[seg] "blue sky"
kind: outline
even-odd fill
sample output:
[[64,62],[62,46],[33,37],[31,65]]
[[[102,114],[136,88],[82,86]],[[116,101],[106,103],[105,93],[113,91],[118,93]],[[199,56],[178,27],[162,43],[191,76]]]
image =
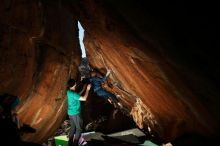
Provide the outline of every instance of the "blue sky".
[[84,35],[84,30],[82,26],[78,20],[79,37],[79,41],[82,54],[82,58],[86,57],[86,53],[85,48],[83,41]]

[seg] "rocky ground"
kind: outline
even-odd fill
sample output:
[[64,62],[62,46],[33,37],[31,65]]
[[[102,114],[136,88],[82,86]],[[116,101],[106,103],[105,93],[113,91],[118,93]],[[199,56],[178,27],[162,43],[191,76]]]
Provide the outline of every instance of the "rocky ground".
[[57,136],[64,135],[68,135],[68,133],[70,129],[70,121],[69,120],[65,120],[61,125],[59,129],[57,129],[57,130],[54,135],[55,136],[50,137],[47,141],[42,144],[44,146],[55,146],[55,144],[54,137]]

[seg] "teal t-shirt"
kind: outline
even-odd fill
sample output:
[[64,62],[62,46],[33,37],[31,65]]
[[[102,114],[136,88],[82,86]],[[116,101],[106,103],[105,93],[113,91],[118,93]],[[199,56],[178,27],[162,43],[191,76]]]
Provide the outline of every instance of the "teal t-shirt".
[[80,95],[77,93],[73,91],[69,90],[67,92],[67,97],[68,111],[67,110],[68,115],[74,115],[79,114],[81,110],[81,106],[79,98],[80,98]]

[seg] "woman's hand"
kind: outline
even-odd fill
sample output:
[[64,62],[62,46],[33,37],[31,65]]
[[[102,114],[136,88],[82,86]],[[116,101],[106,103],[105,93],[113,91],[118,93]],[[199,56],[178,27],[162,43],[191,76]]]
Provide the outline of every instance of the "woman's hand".
[[87,90],[90,90],[91,88],[91,84],[88,84],[87,86]]

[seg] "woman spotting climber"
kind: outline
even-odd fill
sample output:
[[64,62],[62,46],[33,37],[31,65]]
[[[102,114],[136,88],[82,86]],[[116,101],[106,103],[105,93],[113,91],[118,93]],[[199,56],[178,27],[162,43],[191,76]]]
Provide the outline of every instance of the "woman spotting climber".
[[69,116],[71,127],[69,135],[69,146],[78,146],[79,139],[81,135],[82,129],[83,119],[82,121],[81,114],[81,105],[80,101],[86,101],[88,96],[91,85],[87,85],[87,87],[86,91],[83,96],[82,96],[75,91],[77,85],[74,79],[70,79],[67,83],[67,95],[68,111],[67,111]]

